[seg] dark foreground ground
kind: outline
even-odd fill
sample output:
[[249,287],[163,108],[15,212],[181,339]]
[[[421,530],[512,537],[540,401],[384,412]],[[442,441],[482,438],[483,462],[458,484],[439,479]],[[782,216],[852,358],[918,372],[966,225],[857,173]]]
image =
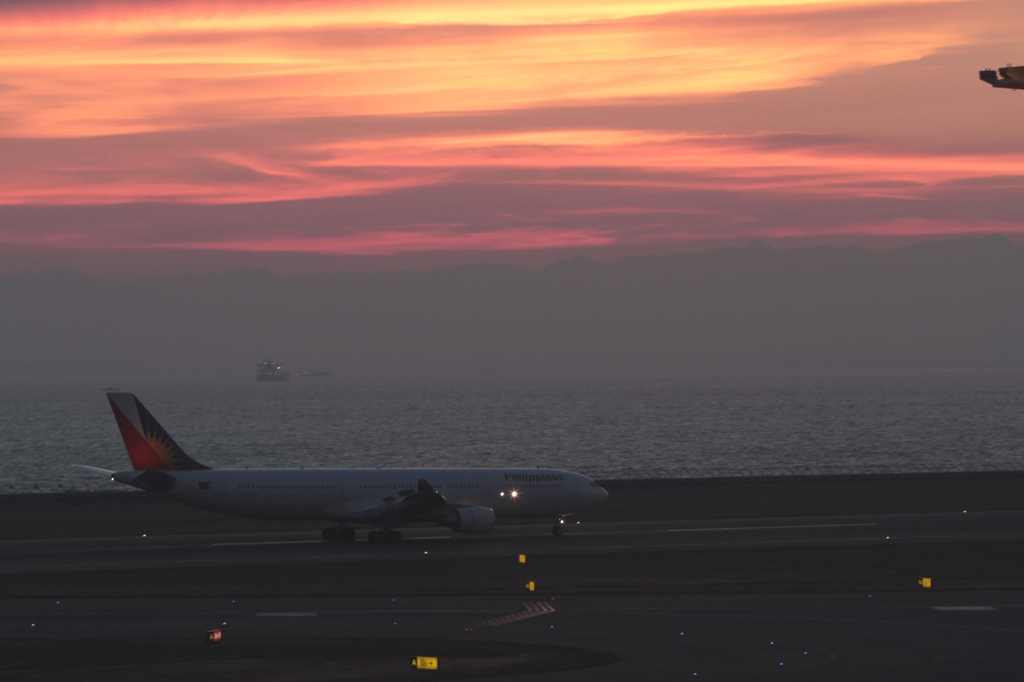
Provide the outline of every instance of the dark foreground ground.
[[[968,592],[801,595],[591,595],[512,597],[411,597],[268,599],[184,599],[0,600],[0,680],[268,680],[294,682],[310,680],[476,678],[504,675],[499,679],[526,682],[586,682],[706,679],[938,682],[965,681],[1018,681],[1024,662],[1024,596],[1018,591],[972,591]],[[442,674],[413,671],[407,667],[413,655],[439,656]],[[200,642],[204,630],[221,626],[227,639],[221,649]],[[504,622],[530,608],[541,615]],[[540,612],[539,602],[554,610]]]
[[[723,540],[687,544],[611,541],[607,550],[581,541],[577,551],[542,551],[541,537],[510,528],[490,545],[466,543],[445,556],[444,551],[463,540],[425,539],[377,553],[336,561],[319,551],[316,562],[283,555],[316,548],[315,524],[268,524],[221,517],[132,493],[115,495],[10,497],[0,499],[0,551],[38,556],[40,566],[61,549],[59,539],[34,544],[21,538],[128,536],[119,540],[76,540],[115,553],[103,570],[22,570],[8,560],[0,582],[0,678],[17,680],[238,679],[308,680],[507,677],[525,680],[710,679],[881,680],[1020,680],[1024,662],[1024,538],[1019,511],[1024,510],[1024,474],[988,474],[605,482],[612,495],[607,504],[580,518],[583,528],[615,521],[681,519],[643,532],[679,535],[712,528]],[[219,557],[204,534],[213,532],[274,548],[254,550],[257,561],[200,564],[204,553]],[[120,564],[118,546],[142,541],[141,534],[165,538],[159,566]],[[442,672],[411,671],[412,655],[441,655]],[[200,643],[206,628],[222,626],[228,638],[223,646]],[[756,519],[774,528],[778,542],[762,541]],[[187,547],[195,562],[174,564],[175,546]],[[518,563],[518,547],[532,541],[528,564]],[[274,531],[265,542],[231,534]],[[434,553],[413,558],[431,542],[440,543]],[[922,576],[933,579],[932,589],[917,583]]]
[[12,640],[0,640],[0,671],[5,679],[42,681],[71,679],[92,682],[131,682],[142,679],[179,679],[195,675],[212,682],[242,679],[252,682],[288,682],[294,680],[355,680],[371,678],[414,678],[423,674],[410,667],[412,656],[430,656],[441,660],[436,673],[430,673],[431,679],[467,679],[505,675],[524,675],[596,666],[613,662],[615,657],[603,652],[549,644],[408,637],[236,637],[233,633],[214,646],[195,637],[148,637]]

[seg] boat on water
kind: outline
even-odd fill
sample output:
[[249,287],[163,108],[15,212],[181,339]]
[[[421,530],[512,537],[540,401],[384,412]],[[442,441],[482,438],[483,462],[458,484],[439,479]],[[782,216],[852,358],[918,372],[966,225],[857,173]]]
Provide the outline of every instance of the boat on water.
[[281,365],[277,364],[270,360],[257,365],[258,370],[256,376],[257,382],[275,382],[288,381],[290,378],[290,373],[283,370]]

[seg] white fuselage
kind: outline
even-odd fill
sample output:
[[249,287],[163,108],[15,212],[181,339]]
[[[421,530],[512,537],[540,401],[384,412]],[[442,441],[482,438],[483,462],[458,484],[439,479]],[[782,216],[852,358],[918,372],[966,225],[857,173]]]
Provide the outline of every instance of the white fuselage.
[[[563,516],[594,506],[607,498],[607,492],[588,477],[567,471],[544,469],[502,469],[462,468],[458,469],[265,469],[254,470],[212,469],[159,472],[159,477],[170,476],[170,489],[157,491],[180,502],[232,515],[271,519],[319,519],[345,522],[357,519],[360,513],[401,498],[403,492],[416,491],[419,480],[424,480],[451,505],[462,507],[489,507],[498,517]],[[153,491],[153,487],[135,481],[145,471],[124,471],[114,473],[111,479]]]

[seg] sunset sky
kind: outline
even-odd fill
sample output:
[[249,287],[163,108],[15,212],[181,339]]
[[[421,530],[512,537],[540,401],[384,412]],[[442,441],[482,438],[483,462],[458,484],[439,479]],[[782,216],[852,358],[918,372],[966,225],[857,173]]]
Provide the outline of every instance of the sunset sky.
[[580,253],[607,261],[627,255],[741,245],[758,238],[777,245],[860,244],[884,248],[929,236],[993,233],[1024,237],[1024,93],[993,89],[977,79],[978,69],[1024,63],[1024,17],[1018,1],[816,2],[798,0],[476,1],[286,2],[0,0],[0,274],[57,266],[119,274],[142,262],[172,272],[252,263],[287,269],[425,267],[468,262],[508,262],[537,266]]

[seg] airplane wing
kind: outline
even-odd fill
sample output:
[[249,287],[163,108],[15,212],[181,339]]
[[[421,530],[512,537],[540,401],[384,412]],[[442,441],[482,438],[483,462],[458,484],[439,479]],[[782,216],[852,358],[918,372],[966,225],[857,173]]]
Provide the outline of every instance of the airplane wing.
[[[430,520],[447,511],[450,506],[441,493],[437,491],[424,479],[419,479],[416,490],[409,489],[401,491],[397,497],[389,496],[381,500],[369,499],[325,509],[325,514],[340,521],[368,523],[376,525],[398,525],[419,520]],[[388,518],[396,522],[392,524],[387,523]]]

